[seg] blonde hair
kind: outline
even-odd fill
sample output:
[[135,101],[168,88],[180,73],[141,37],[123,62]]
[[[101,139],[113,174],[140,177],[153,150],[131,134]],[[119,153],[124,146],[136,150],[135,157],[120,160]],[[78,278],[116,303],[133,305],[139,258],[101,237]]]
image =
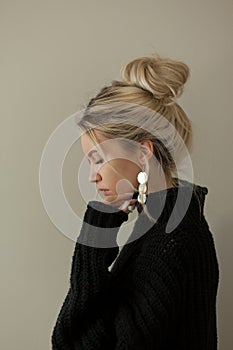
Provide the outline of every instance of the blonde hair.
[[[110,139],[121,138],[139,142],[145,140],[151,140],[153,143],[154,154],[160,165],[168,181],[172,183],[173,187],[178,187],[176,166],[173,155],[181,153],[184,146],[190,151],[192,147],[192,127],[191,122],[182,108],[177,102],[183,91],[186,82],[190,74],[189,68],[184,62],[161,57],[156,53],[151,55],[140,57],[130,61],[121,69],[122,81],[113,80],[111,85],[103,87],[97,95],[90,100],[81,119],[77,123],[80,128],[87,132],[94,143],[98,143],[94,130],[98,131],[104,137]],[[118,170],[114,169],[113,170],[119,174]]]

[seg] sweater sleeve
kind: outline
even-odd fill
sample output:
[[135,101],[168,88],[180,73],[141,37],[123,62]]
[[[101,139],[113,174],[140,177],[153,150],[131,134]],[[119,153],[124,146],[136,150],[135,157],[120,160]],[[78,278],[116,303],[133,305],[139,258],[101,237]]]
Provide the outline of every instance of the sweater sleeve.
[[[112,341],[112,334],[108,333],[108,328],[106,323],[113,311],[110,297],[112,278],[111,273],[108,269],[120,250],[116,242],[118,230],[123,222],[128,220],[128,216],[123,210],[117,210],[108,204],[96,201],[90,201],[87,206],[80,234],[77,239],[72,261],[69,290],[62,306],[55,325],[52,336],[52,350],[85,349],[98,349],[97,345],[103,350],[102,344],[108,343],[108,339]],[[103,309],[103,315],[98,315],[99,309]]]
[[[102,210],[103,203],[97,203],[93,201],[94,206],[88,205],[80,235],[84,239],[81,243],[77,241],[73,258],[69,291],[63,304],[52,336],[53,350],[97,350],[154,349],[158,349],[167,337],[167,331],[173,321],[174,324],[180,300],[182,281],[184,277],[184,263],[182,259],[184,247],[167,237],[167,243],[162,250],[152,244],[142,251],[137,258],[137,263],[123,285],[118,286],[108,268],[118,253],[119,247],[101,248],[81,244],[89,240],[93,242],[102,235],[105,241],[108,233],[110,234],[110,244],[116,239],[120,224],[127,219],[128,215],[122,211],[111,213]],[[97,228],[110,228],[104,231]]]

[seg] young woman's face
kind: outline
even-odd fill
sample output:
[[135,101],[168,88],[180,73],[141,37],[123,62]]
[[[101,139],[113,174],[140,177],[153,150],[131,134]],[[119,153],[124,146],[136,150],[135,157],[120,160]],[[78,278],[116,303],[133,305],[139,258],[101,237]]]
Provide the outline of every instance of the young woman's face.
[[[109,139],[105,138],[96,132],[96,136],[98,136],[99,143],[102,150],[104,153],[105,157],[104,160],[97,146],[86,133],[81,136],[81,143],[83,152],[89,162],[90,166],[89,181],[95,183],[98,191],[100,191],[104,196],[113,195],[111,196],[128,192],[134,192],[138,187],[137,174],[141,169],[136,158],[136,154],[125,150],[119,143],[119,140]],[[120,175],[113,170],[110,165],[111,165],[122,175]]]

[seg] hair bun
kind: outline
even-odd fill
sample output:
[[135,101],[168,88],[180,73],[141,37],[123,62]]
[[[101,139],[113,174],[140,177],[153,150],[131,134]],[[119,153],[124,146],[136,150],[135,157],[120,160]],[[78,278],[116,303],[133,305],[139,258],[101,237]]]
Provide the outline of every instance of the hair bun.
[[151,93],[153,97],[160,100],[176,102],[176,100],[183,92],[183,88],[190,74],[189,67],[183,62],[166,58],[162,58],[157,54],[153,54],[151,55],[137,58],[130,61],[124,66],[122,67],[121,72],[124,83],[131,86],[136,86]]

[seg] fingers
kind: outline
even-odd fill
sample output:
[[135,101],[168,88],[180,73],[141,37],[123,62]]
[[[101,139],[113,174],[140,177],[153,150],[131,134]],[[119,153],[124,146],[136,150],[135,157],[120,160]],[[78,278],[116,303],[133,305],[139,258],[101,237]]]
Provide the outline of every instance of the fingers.
[[[119,209],[120,209],[128,213],[132,212],[135,208],[135,205],[137,201],[135,198],[134,200],[130,200],[126,201],[121,205]],[[131,210],[128,209],[129,204],[131,206]]]

